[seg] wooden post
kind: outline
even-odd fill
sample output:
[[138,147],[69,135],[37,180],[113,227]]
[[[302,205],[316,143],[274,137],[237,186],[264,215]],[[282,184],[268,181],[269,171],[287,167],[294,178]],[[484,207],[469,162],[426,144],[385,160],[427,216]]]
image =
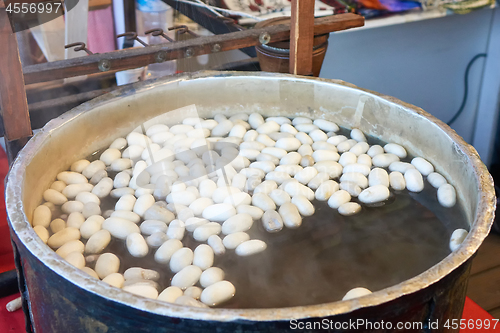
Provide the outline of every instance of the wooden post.
[[314,0],[291,0],[292,5],[291,6],[292,11],[291,18],[291,27],[290,60],[290,73],[298,75],[312,75],[312,60],[314,31]]
[[23,72],[20,58],[16,36],[11,27],[5,8],[4,2],[0,0],[0,45],[2,48],[2,53],[0,57],[0,102],[3,120],[6,146],[8,155],[10,160],[14,157],[32,135],[31,127],[27,103]]

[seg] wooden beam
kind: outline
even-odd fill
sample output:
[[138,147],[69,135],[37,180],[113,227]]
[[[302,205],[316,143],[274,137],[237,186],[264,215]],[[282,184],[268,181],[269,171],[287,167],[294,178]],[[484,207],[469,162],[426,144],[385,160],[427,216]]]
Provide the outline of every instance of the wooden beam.
[[[220,35],[196,38],[178,42],[153,45],[147,47],[128,49],[64,60],[28,66],[24,67],[24,76],[26,84],[48,81],[88,74],[99,73],[98,65],[101,60],[106,59],[110,66],[110,70],[115,71],[142,67],[156,62],[156,58],[161,51],[164,60],[170,60],[194,56],[243,48],[260,44],[259,37],[263,34],[270,34],[270,43],[290,39],[290,25],[275,25],[274,26],[258,29],[252,29]],[[314,19],[314,34],[319,35],[335,31],[344,30],[364,25],[364,17],[354,14],[348,13]]]
[[312,75],[312,60],[314,31],[314,8],[315,0],[291,0],[291,8],[292,12],[291,17],[290,51],[290,66],[289,71],[291,74],[302,75]]
[[2,47],[2,53],[0,57],[0,94],[1,110],[5,131],[5,135],[6,141],[20,140],[31,136],[32,134],[29,116],[21,62],[19,54],[16,36],[11,27],[9,19],[5,10],[4,2],[0,1],[0,44]]

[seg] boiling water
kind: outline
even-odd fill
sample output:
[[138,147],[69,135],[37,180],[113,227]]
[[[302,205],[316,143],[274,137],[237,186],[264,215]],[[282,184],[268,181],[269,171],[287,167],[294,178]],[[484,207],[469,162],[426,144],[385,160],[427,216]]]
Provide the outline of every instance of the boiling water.
[[[313,216],[303,218],[302,226],[296,229],[284,229],[277,233],[269,233],[264,230],[260,221],[256,221],[249,233],[252,239],[261,239],[269,245],[265,251],[249,257],[238,257],[233,250],[227,250],[226,254],[215,257],[214,266],[224,269],[227,280],[234,284],[236,291],[235,297],[219,306],[223,308],[270,308],[311,305],[341,300],[347,291],[356,287],[364,287],[374,291],[389,287],[420,274],[440,261],[449,254],[449,237],[456,228],[469,229],[465,213],[460,201],[452,208],[444,208],[438,203],[435,189],[425,180],[425,189],[419,193],[413,193],[406,190],[395,193],[391,189],[391,197],[383,206],[371,207],[364,205],[360,213],[350,217],[343,216],[328,206],[327,202],[313,201],[316,211]],[[157,270],[160,274],[160,291],[169,286],[173,275],[168,266],[154,262],[154,248],[145,258],[134,258],[128,252],[123,241],[114,239],[104,251],[116,254],[121,260],[121,274],[128,267],[141,267]],[[191,233],[187,233],[182,244],[193,249],[200,244],[192,238]],[[113,209],[116,199],[109,198],[103,201],[102,210]],[[370,145],[381,142],[369,137]],[[94,154],[91,159],[96,159],[99,154]],[[411,161],[410,156],[403,161]]]

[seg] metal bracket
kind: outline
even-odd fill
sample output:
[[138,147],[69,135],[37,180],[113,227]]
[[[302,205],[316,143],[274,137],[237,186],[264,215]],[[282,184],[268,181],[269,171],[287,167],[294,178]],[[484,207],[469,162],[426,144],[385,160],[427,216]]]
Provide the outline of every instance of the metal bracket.
[[147,35],[150,34],[155,37],[160,36],[161,36],[170,42],[175,42],[175,40],[174,40],[164,33],[163,29],[159,29],[153,29],[145,31],[146,36]]
[[74,51],[85,51],[88,55],[92,55],[95,54],[86,48],[86,44],[82,42],[75,42],[77,43],[73,43],[66,45],[65,44],[65,49],[66,49],[70,48],[75,47]]
[[174,30],[178,31],[179,34],[189,33],[189,34],[194,37],[198,37],[200,36],[190,30],[186,25],[179,25],[177,26],[176,26],[168,28],[169,31],[173,31]]
[[146,47],[149,46],[148,44],[141,40],[138,36],[136,32],[125,32],[125,33],[117,35],[116,38],[124,37],[128,40],[135,40],[139,42],[141,44]]

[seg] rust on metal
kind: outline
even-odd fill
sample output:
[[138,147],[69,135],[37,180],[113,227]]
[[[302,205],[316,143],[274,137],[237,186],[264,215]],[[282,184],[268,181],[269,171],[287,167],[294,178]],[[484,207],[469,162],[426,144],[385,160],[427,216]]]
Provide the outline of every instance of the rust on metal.
[[158,37],[156,36],[161,36],[170,42],[175,42],[175,40],[171,38],[167,35],[164,33],[163,29],[157,28],[159,29],[153,29],[145,31],[146,36],[147,35],[150,34],[153,36]]
[[148,44],[141,40],[138,36],[136,32],[126,32],[116,36],[116,38],[124,37],[128,40],[134,40],[146,47],[148,46]]
[[82,42],[75,42],[77,43],[73,43],[66,45],[65,44],[65,49],[71,48],[74,47],[74,51],[84,51],[89,55],[95,54],[94,53],[90,51],[90,50],[86,48],[86,44]]
[[197,34],[192,31],[185,25],[176,25],[178,26],[174,26],[167,29],[170,31],[176,31],[180,34],[188,33],[189,34],[194,37],[199,37]]

